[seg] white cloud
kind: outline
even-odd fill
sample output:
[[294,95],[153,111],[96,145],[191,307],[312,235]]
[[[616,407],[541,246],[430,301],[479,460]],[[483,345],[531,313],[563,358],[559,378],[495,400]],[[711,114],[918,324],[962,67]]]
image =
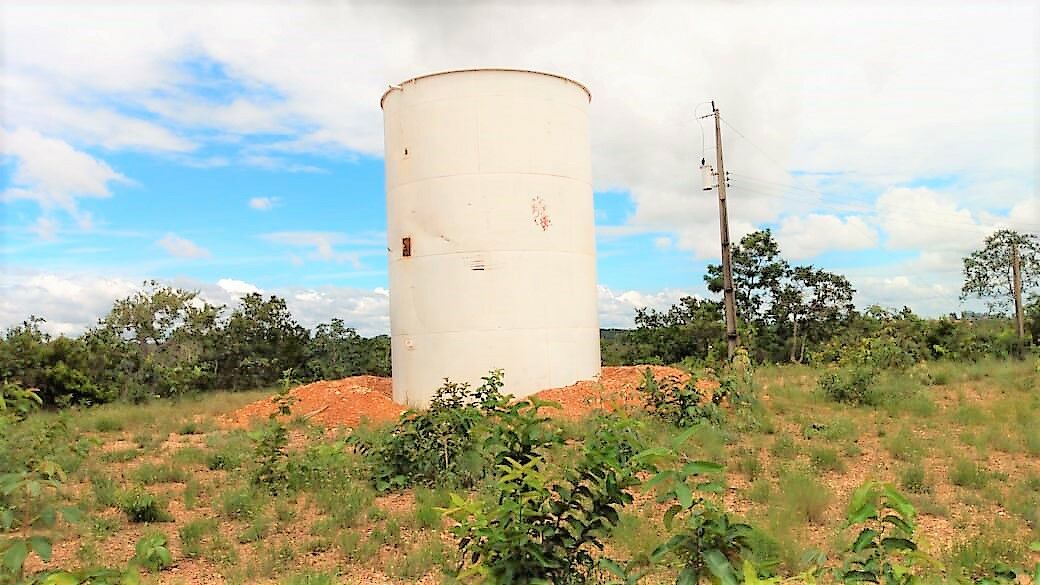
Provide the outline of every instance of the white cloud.
[[[114,302],[142,289],[141,281],[87,274],[70,275],[28,270],[4,272],[0,284],[0,329],[15,325],[34,314],[48,319],[44,329],[53,334],[77,335],[94,324],[109,311]],[[292,313],[302,325],[312,328],[337,316],[366,336],[389,333],[389,297],[386,289],[378,288],[371,290],[349,287],[324,286],[313,288],[290,287],[274,288],[267,292],[284,297]],[[176,279],[167,283],[188,290],[198,290],[201,298],[213,304],[233,308],[242,296],[251,292],[265,292],[250,283],[238,279],[224,278],[215,283],[186,279]]]
[[252,197],[248,203],[249,207],[255,210],[264,211],[270,210],[278,204],[279,199],[276,197]]
[[[945,3],[941,20],[930,3],[903,3],[894,15],[870,5],[801,3],[562,3],[532,9],[523,3],[258,5],[246,9],[239,3],[62,6],[26,3],[4,7],[2,95],[6,121],[74,144],[160,151],[185,164],[226,164],[231,160],[273,170],[320,171],[291,157],[302,152],[344,160],[382,153],[382,118],[377,99],[387,85],[425,72],[474,66],[502,65],[554,71],[576,78],[591,87],[590,121],[595,188],[630,192],[634,208],[617,237],[648,232],[704,259],[719,256],[716,194],[701,191],[697,163],[713,143],[709,121],[696,121],[706,99],[716,99],[724,117],[744,135],[723,124],[727,167],[733,174],[729,205],[733,239],[779,217],[825,215],[835,206],[853,206],[881,230],[883,246],[891,250],[924,250],[954,259],[1002,221],[1036,230],[1037,92],[1037,8],[1034,3]],[[289,245],[312,249],[311,258],[358,263],[357,256],[336,249],[349,243],[314,239]],[[893,186],[933,177],[952,177],[957,184],[939,194]],[[244,152],[196,160],[185,154],[209,140]],[[793,253],[811,254],[827,248],[792,224]],[[260,150],[237,137],[263,132],[284,132]],[[216,78],[200,78],[188,62],[220,69]],[[4,197],[38,197],[30,186],[16,185]],[[977,43],[979,21],[987,22],[987,42]]]
[[783,219],[777,232],[776,237],[785,257],[797,260],[815,257],[822,252],[834,250],[847,250],[851,251],[869,249],[877,246],[878,238],[876,230],[865,223],[861,217],[853,216],[843,218],[832,215],[811,214],[805,217],[792,216]]
[[190,259],[205,258],[211,255],[208,250],[187,239],[183,238],[172,233],[168,233],[156,243],[174,257]]
[[222,290],[235,297],[240,297],[255,293],[262,293],[263,291],[254,285],[250,283],[241,280],[224,278],[217,281],[217,286]]
[[[56,209],[67,212],[83,225],[90,222],[89,217],[79,211],[77,201],[81,198],[106,198],[111,196],[109,184],[116,181],[127,181],[125,177],[112,169],[109,165],[73,147],[63,140],[44,136],[32,129],[20,128],[13,131],[0,130],[0,138],[4,145],[4,154],[17,159],[11,186],[0,194],[0,198],[7,201],[23,199],[35,201],[46,214]],[[56,226],[51,218],[45,218],[39,223],[49,222],[51,235]]]
[[598,285],[598,303],[600,322],[600,326],[604,328],[629,328],[633,326],[636,309],[649,307],[659,310],[666,310],[684,296],[697,296],[692,293],[674,289],[666,289],[651,293],[632,290],[624,291],[615,291],[603,285]]
[[75,335],[92,325],[109,311],[115,299],[125,297],[139,289],[140,281],[89,275],[72,275],[10,269],[0,273],[0,326],[7,327],[20,323],[32,314],[48,319],[44,329],[53,334]]

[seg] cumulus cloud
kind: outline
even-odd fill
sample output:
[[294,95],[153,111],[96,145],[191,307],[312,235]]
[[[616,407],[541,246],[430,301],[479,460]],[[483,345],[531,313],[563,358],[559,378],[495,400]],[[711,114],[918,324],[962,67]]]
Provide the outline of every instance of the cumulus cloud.
[[602,285],[598,285],[598,303],[600,319],[600,326],[604,328],[629,328],[633,326],[636,310],[647,307],[659,310],[666,310],[684,296],[696,296],[689,292],[673,289],[666,289],[655,292],[643,292],[634,290],[616,291]]
[[[104,162],[74,147],[62,140],[45,136],[34,130],[26,128],[19,128],[13,131],[0,130],[0,140],[4,145],[4,154],[16,160],[11,186],[0,194],[0,199],[10,201],[22,199],[36,202],[46,214],[56,209],[66,212],[78,221],[82,227],[89,227],[90,217],[79,210],[77,200],[83,198],[106,198],[111,196],[110,183],[128,180]],[[54,219],[47,217],[39,219],[36,230],[44,237],[53,236],[57,227]]]
[[238,297],[244,296],[255,293],[262,293],[263,291],[254,285],[250,283],[241,280],[226,278],[217,280],[217,286],[228,294]]
[[855,216],[843,218],[833,215],[811,214],[805,217],[787,217],[782,220],[776,236],[785,256],[797,260],[811,258],[825,251],[838,250],[861,250],[873,248],[878,244],[878,235],[876,230],[866,224],[862,218]]
[[[7,94],[22,106],[9,114],[35,125],[49,123],[43,113],[70,111],[80,123],[142,110],[140,132],[125,127],[126,120],[78,134],[98,141],[145,135],[153,148],[186,149],[186,130],[216,131],[208,135],[282,133],[266,153],[247,153],[255,163],[283,169],[309,167],[270,156],[271,152],[380,155],[383,128],[377,99],[387,85],[429,71],[493,64],[554,71],[575,77],[592,88],[591,121],[595,187],[629,192],[636,207],[626,222],[641,231],[674,233],[679,248],[713,258],[714,196],[700,190],[696,161],[711,154],[711,122],[696,119],[708,111],[704,100],[715,99],[723,113],[728,170],[774,184],[735,192],[729,208],[736,232],[774,219],[782,212],[804,212],[777,183],[799,182],[788,171],[843,174],[858,185],[877,188],[921,177],[959,175],[966,184],[991,184],[997,176],[1008,181],[995,203],[1009,208],[1032,192],[1035,140],[1036,8],[1027,3],[1003,3],[999,11],[970,2],[944,4],[944,19],[935,21],[933,5],[915,2],[900,7],[899,19],[865,5],[796,3],[754,6],[719,3],[602,4],[562,3],[533,10],[522,4],[449,4],[261,5],[245,10],[238,4],[80,6],[62,10],[28,4],[10,7],[5,32]],[[223,101],[191,88],[211,82],[183,63],[200,61],[219,70],[235,93]],[[993,34],[981,45],[973,41],[979,20],[984,18]],[[36,111],[24,106],[41,96],[54,103]],[[77,131],[70,119],[60,127]]]
[[156,243],[171,255],[178,258],[192,259],[205,258],[212,255],[209,251],[190,240],[183,238],[172,233],[168,233]]
[[[141,281],[90,274],[71,275],[28,270],[6,272],[0,285],[0,327],[14,326],[34,314],[48,320],[43,329],[53,334],[77,335],[94,324],[109,311],[114,301],[125,298],[142,289]],[[243,295],[253,292],[277,295],[285,299],[290,310],[300,323],[309,328],[337,317],[366,336],[389,333],[389,292],[384,288],[366,289],[350,287],[328,286],[309,288],[293,286],[263,290],[248,282],[230,278],[219,279],[216,283],[181,278],[170,281],[171,285],[199,292],[202,299],[214,305],[232,308],[238,304]]]
[[52,334],[75,335],[94,324],[110,310],[114,300],[128,296],[139,289],[140,281],[93,275],[75,275],[11,269],[0,273],[0,326],[5,327],[16,325],[33,314],[48,320],[43,329]]
[[248,203],[249,207],[255,210],[264,211],[270,210],[278,204],[278,197],[252,197]]

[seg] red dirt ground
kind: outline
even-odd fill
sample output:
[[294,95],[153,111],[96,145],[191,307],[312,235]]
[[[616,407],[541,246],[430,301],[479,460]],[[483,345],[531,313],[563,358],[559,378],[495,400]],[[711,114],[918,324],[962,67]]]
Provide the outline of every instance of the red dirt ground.
[[[296,400],[292,406],[293,412],[330,427],[341,425],[351,427],[357,426],[364,419],[374,422],[396,419],[407,408],[392,401],[391,378],[372,376],[357,376],[333,381],[319,381],[292,389],[291,394]],[[690,376],[679,369],[663,366],[625,366],[621,367],[603,367],[599,380],[583,381],[566,387],[543,390],[537,394],[539,398],[559,403],[562,409],[546,409],[547,414],[569,419],[578,418],[597,408],[614,409],[620,406],[642,403],[637,389],[643,377],[644,370],[649,367],[657,379],[673,376],[685,382]],[[268,398],[248,405],[224,418],[229,426],[247,426],[251,420],[265,418],[276,409]]]

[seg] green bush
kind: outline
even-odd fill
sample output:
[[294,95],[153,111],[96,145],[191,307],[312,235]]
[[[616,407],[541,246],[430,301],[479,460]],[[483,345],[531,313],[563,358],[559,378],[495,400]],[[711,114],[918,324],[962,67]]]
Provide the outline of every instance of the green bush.
[[120,494],[117,504],[130,522],[139,523],[168,522],[173,520],[164,503],[156,496],[142,490],[135,489]]
[[541,583],[571,584],[589,582],[596,570],[595,549],[602,547],[602,539],[619,522],[619,508],[632,501],[631,488],[640,483],[637,473],[648,469],[635,454],[641,449],[636,423],[618,416],[599,416],[596,430],[584,443],[580,461],[563,469],[561,479],[550,479],[543,455],[538,449],[523,464],[509,456],[496,467],[498,478],[489,486],[486,500],[466,501],[455,494],[445,514],[459,523],[451,531],[457,536],[464,569],[459,577],[479,575],[487,582],[528,584]]
[[667,377],[659,381],[655,377],[651,369],[647,368],[644,372],[642,381],[638,389],[642,394],[647,411],[656,418],[682,428],[689,427],[702,422],[718,424],[722,421],[723,413],[719,405],[725,395],[721,392],[715,392],[709,402],[697,387],[697,377],[692,377],[685,382],[680,382],[677,378]]
[[862,405],[875,406],[880,403],[878,393],[873,389],[879,373],[875,369],[865,366],[855,366],[835,369],[820,376],[818,383],[818,390],[831,401],[853,405]]
[[515,408],[501,393],[502,373],[497,371],[489,374],[478,388],[470,389],[469,385],[446,381],[435,393],[428,411],[411,410],[403,414],[397,424],[388,434],[371,437],[353,435],[351,441],[358,453],[364,455],[370,469],[373,486],[380,491],[401,489],[413,485],[473,485],[484,471],[484,456],[492,457],[490,453],[480,454],[476,448],[488,433],[489,419]]

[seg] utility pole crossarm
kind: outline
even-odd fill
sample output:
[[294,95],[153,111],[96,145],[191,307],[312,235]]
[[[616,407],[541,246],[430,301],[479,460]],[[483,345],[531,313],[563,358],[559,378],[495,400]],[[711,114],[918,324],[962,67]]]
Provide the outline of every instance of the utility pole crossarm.
[[724,165],[719,111],[712,100],[712,108],[715,125],[716,147],[717,181],[720,217],[720,231],[723,278],[723,287],[727,343],[728,357],[732,358],[735,353],[738,343],[738,337],[736,327],[735,294],[733,282],[726,196],[726,175]]

